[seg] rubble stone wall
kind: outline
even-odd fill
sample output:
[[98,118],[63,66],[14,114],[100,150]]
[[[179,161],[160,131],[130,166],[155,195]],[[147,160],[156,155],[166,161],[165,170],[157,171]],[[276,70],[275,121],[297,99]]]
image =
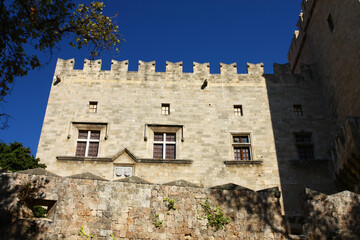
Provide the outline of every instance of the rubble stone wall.
[[[233,185],[232,189],[209,189],[196,187],[174,186],[105,181],[89,179],[78,179],[39,175],[32,175],[17,173],[2,173],[0,182],[1,230],[3,239],[80,239],[78,233],[83,225],[85,233],[94,235],[95,239],[111,239],[110,234],[114,235],[116,239],[285,239],[285,229],[281,215],[281,209],[276,189],[269,189],[265,191],[256,192]],[[30,198],[56,201],[52,215],[45,218],[35,218],[31,215],[31,211],[26,211],[26,203],[21,201],[23,195],[19,194],[19,190],[28,183],[33,187],[37,185],[38,189]],[[213,210],[218,206],[231,221],[218,230],[207,225],[207,220],[204,216],[202,205],[208,200],[209,205]],[[174,209],[168,209],[165,198],[174,200]]]

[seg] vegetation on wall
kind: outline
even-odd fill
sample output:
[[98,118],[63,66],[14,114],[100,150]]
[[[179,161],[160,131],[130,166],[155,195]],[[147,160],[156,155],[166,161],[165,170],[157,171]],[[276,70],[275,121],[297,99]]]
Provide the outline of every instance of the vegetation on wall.
[[213,227],[214,231],[218,231],[220,229],[225,229],[225,226],[230,222],[230,218],[228,217],[224,214],[222,209],[218,206],[217,205],[215,209],[210,206],[208,199],[205,199],[207,200],[203,203],[199,202],[199,203],[202,207],[205,215],[204,214],[203,218],[207,219],[208,223],[208,227]]
[[39,168],[46,168],[46,165],[39,163],[40,159],[34,157],[31,153],[30,148],[25,148],[22,144],[15,141],[16,142],[8,144],[4,143],[0,143],[0,167],[7,170],[12,171],[19,171],[28,169]]

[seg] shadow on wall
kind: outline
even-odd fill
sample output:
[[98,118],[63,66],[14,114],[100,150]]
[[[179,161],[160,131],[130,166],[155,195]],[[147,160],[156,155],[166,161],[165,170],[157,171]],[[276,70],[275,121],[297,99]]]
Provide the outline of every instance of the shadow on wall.
[[13,174],[1,174],[0,195],[0,213],[1,239],[37,239],[38,234],[46,231],[46,223],[37,221],[32,210],[35,204],[34,199],[42,199],[45,194],[43,191],[48,181],[44,177],[39,179],[23,183],[18,185],[14,184],[17,178],[15,173]]
[[360,227],[359,223],[360,215],[360,195],[348,191],[344,191],[333,195],[327,195],[308,189],[306,189],[307,200],[306,211],[308,218],[304,228],[308,235],[312,239],[319,239],[324,236],[328,239],[358,239],[360,235]]
[[289,234],[285,225],[284,220],[281,214],[281,208],[279,199],[281,194],[277,187],[255,192],[255,191],[232,184],[228,184],[211,188],[211,194],[217,201],[238,213],[244,218],[246,226],[245,231],[254,232],[269,232],[278,233],[278,237],[285,237]]
[[309,66],[303,66],[302,74],[292,74],[290,68],[290,64],[274,64],[274,74],[263,74],[266,80],[272,124],[279,169],[280,180],[286,219],[304,217],[305,188],[309,188],[329,194],[336,192],[336,189],[331,170],[328,148],[329,144],[329,119],[320,87],[315,75]]

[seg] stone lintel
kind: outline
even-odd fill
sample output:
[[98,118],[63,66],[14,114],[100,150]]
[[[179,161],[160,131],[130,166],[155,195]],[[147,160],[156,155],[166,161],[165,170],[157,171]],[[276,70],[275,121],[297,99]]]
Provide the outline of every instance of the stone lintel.
[[111,158],[106,158],[92,157],[88,157],[70,156],[57,156],[56,159],[60,161],[90,161],[107,162],[111,162],[114,160]]

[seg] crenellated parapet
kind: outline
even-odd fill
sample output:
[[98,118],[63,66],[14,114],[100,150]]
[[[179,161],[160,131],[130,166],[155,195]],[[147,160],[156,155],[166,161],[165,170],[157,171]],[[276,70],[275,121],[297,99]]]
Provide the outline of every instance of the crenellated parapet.
[[255,64],[247,63],[247,74],[238,74],[237,69],[237,63],[228,64],[220,63],[220,74],[210,74],[210,63],[201,63],[193,62],[193,73],[183,72],[183,62],[177,62],[175,63],[166,61],[166,72],[156,72],[155,69],[156,65],[155,61],[148,62],[142,61],[138,61],[138,71],[129,71],[129,60],[121,61],[111,60],[111,70],[101,70],[102,64],[102,60],[91,60],[85,59],[84,62],[83,69],[74,69],[75,60],[73,58],[68,60],[58,59],[55,72],[55,76],[63,76],[67,75],[74,76],[75,73],[78,76],[84,75],[85,76],[89,74],[94,75],[100,74],[102,76],[129,76],[129,79],[133,79],[137,76],[152,76],[152,75],[166,79],[172,79],[176,76],[182,76],[187,79],[192,75],[196,78],[214,78],[214,81],[220,82],[223,81],[236,81],[236,79],[241,79],[246,78],[246,76],[264,76],[264,64],[262,63]]
[[298,63],[303,47],[304,43],[306,39],[307,31],[307,29],[311,20],[313,13],[317,0],[303,0],[301,6],[302,6],[302,10],[299,15],[299,19],[296,25],[298,28],[298,30],[294,31],[294,35],[289,49],[288,56],[288,60],[291,66],[291,69],[293,73],[297,67]]

